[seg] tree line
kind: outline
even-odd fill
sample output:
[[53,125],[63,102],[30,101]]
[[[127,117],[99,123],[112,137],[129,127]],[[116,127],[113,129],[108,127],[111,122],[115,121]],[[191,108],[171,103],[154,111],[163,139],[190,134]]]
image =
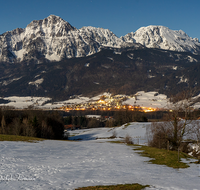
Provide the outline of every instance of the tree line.
[[33,110],[25,110],[21,111],[11,110],[4,110],[0,109],[0,119],[1,123],[0,128],[0,134],[14,135],[27,136],[42,138],[51,139],[62,139],[63,137],[64,125],[62,117],[58,112],[52,112]]
[[99,119],[93,118],[89,118],[84,115],[79,116],[77,115],[70,115],[65,117],[64,120],[65,125],[72,125],[75,127],[82,128],[86,128],[105,127],[110,127],[119,126],[129,122],[135,122],[133,121],[143,122],[147,122],[148,120],[144,113],[145,112],[138,111],[120,110],[119,111],[111,112],[107,112],[105,113],[109,113],[107,115],[103,112],[99,112],[100,115],[101,113],[101,118]]

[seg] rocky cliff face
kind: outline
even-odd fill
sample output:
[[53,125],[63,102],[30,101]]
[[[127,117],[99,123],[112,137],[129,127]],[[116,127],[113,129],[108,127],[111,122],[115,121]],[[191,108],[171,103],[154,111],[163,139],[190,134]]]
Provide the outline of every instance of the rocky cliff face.
[[4,33],[0,37],[0,61],[5,62],[20,62],[26,60],[33,60],[37,62],[41,62],[47,60],[54,61],[58,61],[64,58],[81,57],[87,56],[95,53],[99,52],[102,46],[118,47],[126,43],[117,37],[110,30],[106,29],[91,27],[84,27],[79,30],[72,26],[70,24],[57,16],[51,15],[43,20],[33,21],[24,29],[16,29],[12,31]]

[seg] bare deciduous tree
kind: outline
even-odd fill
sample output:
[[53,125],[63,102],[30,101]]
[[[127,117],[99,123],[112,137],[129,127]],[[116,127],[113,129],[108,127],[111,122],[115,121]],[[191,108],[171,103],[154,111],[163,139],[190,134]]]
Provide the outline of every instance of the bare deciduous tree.
[[35,134],[36,136],[35,131],[33,127],[30,123],[28,119],[29,118],[23,118],[22,125],[22,130],[23,128],[22,135],[25,136],[35,136]]
[[5,119],[3,114],[1,122],[1,128],[0,133],[4,134],[5,132],[6,124]]
[[168,112],[165,116],[165,121],[157,123],[152,123],[152,124],[148,130],[147,128],[147,135],[149,140],[149,144],[150,146],[154,146],[160,148],[167,148],[169,142],[170,147],[173,149],[177,150],[180,146],[180,145],[183,140],[184,136],[186,136],[192,132],[191,117],[191,104],[192,92],[190,91],[185,91],[183,92],[178,94],[178,95],[171,97],[168,106]]

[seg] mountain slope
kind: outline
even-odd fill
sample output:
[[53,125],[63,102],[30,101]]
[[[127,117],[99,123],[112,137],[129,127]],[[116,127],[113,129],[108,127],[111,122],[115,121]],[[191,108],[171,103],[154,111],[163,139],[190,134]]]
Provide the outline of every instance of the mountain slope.
[[58,62],[52,62],[37,64],[27,64],[26,62],[19,64],[14,64],[0,63],[0,97],[7,96],[28,96],[51,97],[55,100],[66,100],[69,96],[76,95],[93,96],[105,92],[109,92],[115,94],[133,94],[139,91],[157,91],[160,93],[168,95],[177,93],[188,87],[192,88],[196,86],[196,92],[200,91],[200,77],[199,73],[200,67],[200,55],[195,55],[191,53],[183,52],[177,52],[157,49],[143,48],[136,48],[131,47],[127,48],[113,49],[107,48],[93,55],[81,58],[66,59]]
[[186,33],[181,30],[177,31],[170,30],[169,28],[162,26],[156,26],[150,25],[152,26],[142,27],[135,32],[134,33],[132,32],[120,38],[124,40],[123,41],[131,43],[139,43],[149,48],[158,48],[168,50],[184,52],[200,53],[200,44],[198,39],[189,37]]

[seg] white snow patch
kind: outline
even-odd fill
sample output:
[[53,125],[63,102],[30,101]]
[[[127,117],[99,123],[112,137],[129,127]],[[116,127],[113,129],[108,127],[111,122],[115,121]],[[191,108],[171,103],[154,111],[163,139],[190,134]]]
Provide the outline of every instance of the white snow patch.
[[111,57],[106,57],[109,59],[113,61],[115,60]]
[[90,65],[90,63],[86,63],[85,66],[85,67],[89,67]]
[[37,81],[30,82],[27,84],[31,85],[35,85],[37,87],[41,84],[43,83],[44,79],[42,78],[40,79],[35,80]]
[[148,75],[148,78],[153,78],[157,76],[152,75]]
[[107,69],[111,68],[110,67],[109,65],[104,65],[102,64],[101,66]]
[[25,53],[26,55],[27,51],[26,49],[21,49],[17,51],[13,51],[16,56],[19,60],[23,60],[23,57]]
[[113,51],[115,52],[112,53],[121,55],[122,52]]
[[40,75],[37,75],[33,78],[37,78],[41,76]]
[[198,62],[197,59],[194,58],[190,56],[187,56],[187,57],[190,63],[191,62]]
[[5,80],[1,82],[3,87],[4,86],[5,86],[13,82],[14,81],[20,80],[22,77],[21,75],[21,77],[8,80]]
[[157,109],[167,108],[168,106],[168,102],[169,102],[166,95],[162,94],[158,94],[157,92],[149,92],[140,91],[134,95],[136,96],[135,97],[127,99],[127,100],[123,102],[123,104],[132,105],[132,106],[136,105],[136,106],[138,105],[142,107],[149,107]]
[[0,104],[0,106],[9,106],[22,109],[25,108],[27,108],[29,106],[34,106],[38,107],[42,106],[45,102],[51,100],[51,98],[39,97],[33,97],[29,96],[21,97],[16,96],[12,96],[10,97],[6,97],[2,99],[10,101],[9,103],[5,104]]
[[178,66],[173,66],[172,68],[173,70],[177,70]]
[[151,123],[144,122],[137,123],[139,122],[131,122],[129,126],[122,125],[121,127],[105,128],[107,127],[101,128],[89,129],[70,131],[71,136],[76,134],[76,136],[74,136],[70,137],[71,140],[75,140],[79,139],[86,140],[94,140],[98,138],[103,138],[112,136],[114,130],[115,131],[116,131],[118,139],[120,137],[125,137],[128,133],[133,139],[133,141],[138,142],[138,138],[139,140],[139,144],[143,144],[143,145],[147,144],[146,131],[146,127],[149,127]]
[[77,98],[71,99],[65,101],[59,102],[55,102],[58,104],[79,104],[88,102],[90,99],[91,98],[86,97],[82,97],[78,96]]
[[128,58],[133,59],[133,55],[127,55]]
[[181,75],[180,80],[177,84],[184,83],[182,82],[187,83],[188,81],[188,79],[186,77],[185,79],[183,75],[182,77]]
[[56,53],[52,53],[50,56],[50,54],[46,54],[45,57],[47,59],[51,61],[60,61],[61,57],[60,59],[60,55],[59,57]]

